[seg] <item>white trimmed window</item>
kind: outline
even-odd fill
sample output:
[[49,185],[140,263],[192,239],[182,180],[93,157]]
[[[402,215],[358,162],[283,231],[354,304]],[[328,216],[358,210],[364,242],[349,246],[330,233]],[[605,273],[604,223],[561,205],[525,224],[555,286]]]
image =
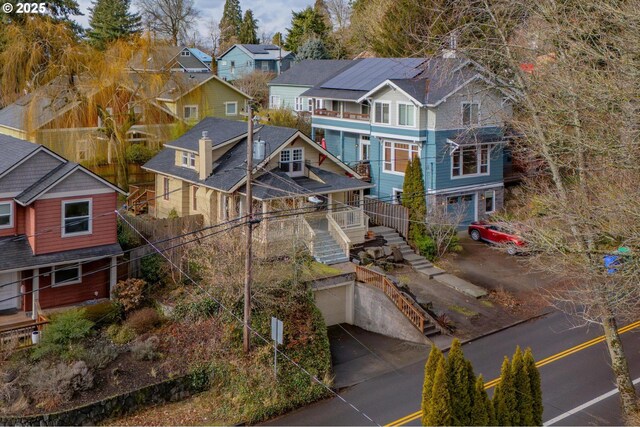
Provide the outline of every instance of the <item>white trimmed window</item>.
[[360,138],[360,161],[366,161],[370,160],[370,149],[371,145],[370,140],[370,136],[368,135],[362,135]]
[[191,55],[190,51],[189,51],[185,49],[186,50],[181,51],[181,56],[183,57],[187,57],[191,56]]
[[276,95],[272,95],[270,98],[270,108],[274,109],[279,108],[280,108],[281,104],[281,100],[280,96]]
[[484,145],[465,147],[461,147],[452,154],[452,177],[462,177],[480,175],[489,175],[489,153],[490,145]]
[[237,115],[237,102],[225,102],[225,114],[228,116],[233,116]]
[[320,109],[325,109],[325,99],[316,99],[315,102],[315,109],[322,110]]
[[495,210],[495,191],[493,190],[488,190],[490,191],[485,191],[484,195],[485,203],[485,213],[490,214],[488,213],[493,213]]
[[83,162],[88,160],[90,156],[89,155],[89,146],[88,141],[84,140],[81,140],[76,142],[76,157],[78,162]]
[[308,111],[312,112],[313,110],[314,104],[314,100],[312,98],[308,98],[308,103],[307,107]]
[[198,118],[198,106],[196,105],[185,105],[183,108],[183,118],[186,120],[197,120]]
[[53,280],[52,287],[66,286],[67,285],[76,284],[81,282],[81,267],[79,263],[77,264],[72,264],[61,266],[57,266],[53,268]]
[[416,109],[414,105],[410,104],[398,103],[398,125],[400,126],[415,127],[415,115]]
[[64,237],[68,236],[85,235],[92,233],[92,202],[90,198],[86,200],[82,200],[62,201],[62,236]]
[[479,124],[479,103],[473,102],[462,102],[462,122],[463,126],[471,126]]
[[409,160],[419,155],[419,148],[418,144],[394,141],[384,141],[383,159],[384,171],[391,173],[404,174]]
[[170,185],[170,181],[168,177],[164,177],[163,180],[163,199],[165,200],[169,200]]
[[262,61],[261,65],[261,69],[262,71],[267,72],[269,71],[269,63],[266,61]]
[[304,161],[303,148],[293,148],[281,151],[280,158],[279,167],[281,171],[286,172],[290,176],[301,176],[304,174],[303,163]]
[[196,165],[196,157],[195,153],[188,152],[186,151],[182,151],[181,160],[181,166],[195,169]]
[[304,103],[304,99],[301,97],[296,97],[294,101],[294,110],[299,112],[304,110],[303,109]]
[[11,228],[13,227],[13,202],[2,202],[0,205],[0,229]]
[[386,102],[374,102],[374,123],[383,124],[390,124],[390,103]]
[[393,198],[392,203],[395,204],[402,204],[402,197],[403,191],[402,189],[394,188],[393,189]]

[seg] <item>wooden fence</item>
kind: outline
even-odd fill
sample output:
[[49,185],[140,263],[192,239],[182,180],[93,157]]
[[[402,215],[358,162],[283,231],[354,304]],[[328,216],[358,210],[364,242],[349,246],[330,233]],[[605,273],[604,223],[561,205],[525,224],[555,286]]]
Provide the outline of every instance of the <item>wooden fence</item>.
[[[142,169],[140,165],[131,163],[127,165],[129,184],[138,184],[153,183],[155,179],[155,174]],[[98,165],[87,165],[88,169],[105,179],[113,183],[117,182],[117,166],[114,162],[110,164]]]
[[372,223],[377,225],[389,227],[394,229],[401,235],[406,238],[408,237],[409,225],[409,209],[399,204],[393,204],[365,197],[362,203],[363,210],[369,217]]
[[444,331],[436,320],[425,311],[418,309],[411,300],[404,295],[385,275],[361,266],[355,266],[357,281],[371,285],[381,290],[411,322],[421,333],[425,333],[425,326],[433,325],[440,333],[444,333]]

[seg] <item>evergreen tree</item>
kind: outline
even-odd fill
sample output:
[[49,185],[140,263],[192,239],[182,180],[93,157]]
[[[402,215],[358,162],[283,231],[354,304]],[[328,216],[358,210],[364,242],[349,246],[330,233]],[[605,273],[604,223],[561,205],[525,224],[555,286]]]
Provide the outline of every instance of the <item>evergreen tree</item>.
[[470,364],[464,357],[459,339],[454,339],[448,354],[446,366],[446,372],[448,389],[450,397],[451,417],[451,425],[463,426],[472,425],[470,417],[473,405],[473,386],[476,378],[471,379],[473,372],[469,373]]
[[89,9],[90,13],[90,29],[87,35],[91,44],[98,49],[104,50],[108,44],[114,41],[127,38],[134,34],[140,32],[140,25],[141,17],[137,14],[129,12],[130,4],[130,0],[97,0],[92,2],[93,7]]
[[273,36],[271,42],[273,44],[277,46],[283,47],[284,45],[284,38],[281,32],[276,32]]
[[493,407],[489,399],[485,389],[485,386],[482,375],[479,375],[475,382],[474,391],[473,407],[471,413],[469,425],[482,426],[487,426],[494,425],[495,421],[493,415]]
[[533,410],[532,406],[533,402],[531,385],[529,376],[525,369],[522,351],[518,345],[512,360],[512,370],[514,381],[514,389],[516,394],[517,406],[515,413],[514,424],[518,425],[527,426],[533,425]]
[[226,0],[223,11],[223,15],[219,25],[220,33],[220,51],[223,52],[238,40],[240,29],[242,22],[242,13],[239,0]]
[[245,13],[244,17],[239,30],[239,43],[246,44],[258,44],[259,42],[257,34],[257,24],[258,20],[254,18],[253,13],[250,9],[247,9]]
[[539,371],[535,364],[531,349],[527,348],[524,353],[523,360],[524,370],[528,377],[531,390],[532,408],[532,421],[530,425],[541,426],[542,424],[542,417],[543,411],[542,396],[541,383]]
[[438,362],[433,384],[429,409],[426,419],[423,420],[423,425],[434,426],[446,426],[451,425],[452,421],[451,414],[451,400],[448,388],[445,361],[442,357]]
[[409,230],[409,239],[415,242],[426,234],[425,218],[426,220],[426,197],[421,163],[420,158],[417,156],[408,162],[405,172],[403,187],[402,204],[409,209],[409,217],[410,221]]
[[421,407],[422,411],[422,421],[423,425],[427,425],[429,410],[430,412],[431,399],[431,395],[433,388],[434,380],[437,367],[440,360],[445,358],[442,353],[435,345],[433,345],[430,352],[428,359],[425,366],[425,372],[422,395],[422,403]]
[[509,359],[505,356],[502,366],[500,380],[495,388],[493,400],[493,404],[495,412],[496,423],[501,426],[510,426],[514,425],[513,421],[515,417],[514,413],[517,409],[516,393],[515,392],[511,366]]
[[291,23],[291,28],[287,29],[287,33],[285,47],[290,51],[297,52],[300,46],[306,41],[312,38],[316,38],[325,41],[328,35],[329,29],[324,21],[323,17],[311,7],[309,7],[299,12],[293,12]]
[[297,52],[295,61],[299,62],[306,59],[329,59],[329,55],[326,49],[325,45],[321,40],[317,39],[309,39],[303,44],[299,47]]
[[331,15],[328,6],[324,0],[315,0],[314,7],[314,11],[320,15],[323,19],[328,29],[332,29]]

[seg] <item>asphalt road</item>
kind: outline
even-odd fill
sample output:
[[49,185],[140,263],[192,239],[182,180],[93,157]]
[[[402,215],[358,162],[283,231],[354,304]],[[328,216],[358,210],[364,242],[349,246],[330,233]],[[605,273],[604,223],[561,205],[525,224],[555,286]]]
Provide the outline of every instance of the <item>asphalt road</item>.
[[[424,361],[366,381],[340,393],[348,404],[335,397],[311,405],[271,421],[268,425],[384,425],[392,423],[399,425],[420,425],[420,417],[407,417],[419,410],[422,385]],[[562,353],[602,335],[601,329],[596,327],[589,328],[575,327],[564,314],[556,312],[549,315],[474,341],[463,346],[464,354],[472,361],[476,374],[483,374],[486,382],[498,377],[503,357],[512,355],[516,346],[531,347],[537,361]],[[605,344],[601,342],[584,348],[578,347],[575,352],[562,355],[540,367],[545,411],[543,417],[545,423],[615,389],[615,385]],[[622,425],[618,394],[615,394],[558,421],[555,425]],[[640,378],[640,326],[621,335],[629,361],[632,378]]]

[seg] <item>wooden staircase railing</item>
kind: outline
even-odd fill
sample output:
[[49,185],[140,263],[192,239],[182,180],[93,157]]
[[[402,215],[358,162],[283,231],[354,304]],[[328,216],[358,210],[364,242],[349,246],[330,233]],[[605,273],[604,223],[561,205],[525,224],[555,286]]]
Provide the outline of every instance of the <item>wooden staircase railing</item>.
[[432,325],[442,334],[446,333],[437,320],[426,312],[418,309],[386,276],[377,272],[361,266],[355,266],[356,274],[356,279],[360,282],[371,285],[381,290],[396,306],[421,333],[425,333],[425,327]]

